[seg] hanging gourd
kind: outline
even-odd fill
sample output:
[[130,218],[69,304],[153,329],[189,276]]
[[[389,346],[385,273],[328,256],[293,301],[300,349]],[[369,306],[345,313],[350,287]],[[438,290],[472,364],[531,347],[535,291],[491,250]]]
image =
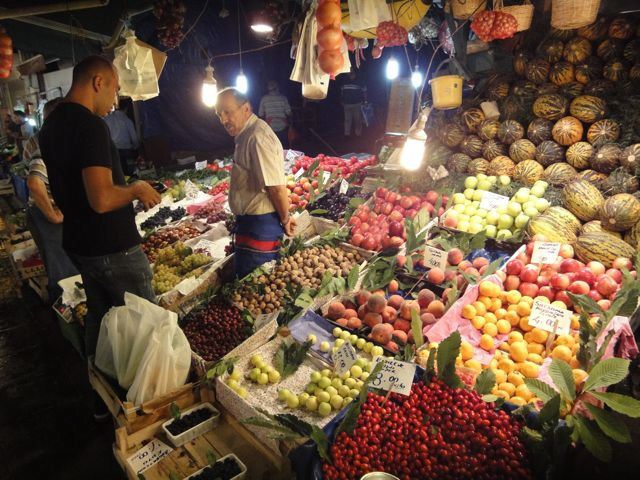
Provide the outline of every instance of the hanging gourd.
[[6,33],[5,29],[2,27],[0,27],[0,79],[5,79],[10,76],[13,64],[13,54],[12,39]]

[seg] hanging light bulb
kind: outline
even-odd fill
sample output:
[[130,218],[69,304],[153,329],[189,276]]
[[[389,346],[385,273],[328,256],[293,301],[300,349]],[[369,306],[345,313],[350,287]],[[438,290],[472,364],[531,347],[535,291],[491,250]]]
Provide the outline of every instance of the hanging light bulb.
[[409,130],[407,138],[400,155],[400,163],[401,167],[407,170],[412,171],[418,170],[422,163],[425,151],[425,145],[427,136],[424,130],[429,115],[430,109],[425,109],[415,121]]
[[213,75],[214,68],[209,65],[205,70],[206,74],[205,78],[202,85],[202,101],[204,105],[210,108],[214,107],[216,103],[217,99],[218,90],[217,89],[217,83]]
[[248,80],[247,78],[241,70],[239,75],[237,76],[235,85],[236,89],[240,91],[241,93],[246,94],[248,90]]
[[386,67],[386,77],[388,80],[392,80],[396,79],[399,75],[399,64],[395,58],[392,58],[388,60]]
[[423,82],[423,77],[421,73],[418,69],[418,65],[416,65],[414,71],[412,72],[411,79],[412,86],[416,89],[420,88]]

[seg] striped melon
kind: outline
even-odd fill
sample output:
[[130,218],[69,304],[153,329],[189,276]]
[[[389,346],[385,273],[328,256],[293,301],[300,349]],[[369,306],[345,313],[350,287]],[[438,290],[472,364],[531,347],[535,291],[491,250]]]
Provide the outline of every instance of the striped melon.
[[596,50],[596,54],[601,60],[608,61],[622,56],[624,49],[624,43],[618,40],[612,39],[604,39],[598,46]]
[[513,57],[513,67],[516,74],[522,77],[525,76],[527,66],[533,57],[530,51],[524,50],[518,50]]
[[621,193],[627,193],[631,194],[637,192],[640,187],[640,183],[638,176],[630,174],[623,168],[619,168],[610,173],[604,185],[604,191],[609,196]]
[[620,165],[626,169],[629,173],[634,174],[638,174],[638,166],[640,163],[640,142],[635,144],[631,145],[624,150],[619,158]]
[[602,99],[598,97],[587,95],[581,95],[573,100],[570,105],[569,110],[572,116],[585,123],[593,123],[604,118],[607,113],[606,102]]
[[554,141],[548,140],[539,144],[536,148],[535,158],[542,166],[547,167],[555,163],[562,162],[564,158],[564,149]]
[[600,214],[600,219],[604,228],[616,231],[626,231],[634,225],[640,220],[640,201],[630,194],[618,194],[610,197],[603,204]]
[[629,77],[631,81],[636,82],[640,81],[640,63],[636,63],[636,64],[632,66],[629,72]]
[[567,98],[571,100],[576,98],[582,95],[584,90],[584,86],[582,83],[575,81],[571,81],[561,86],[559,93]]
[[571,82],[574,80],[574,66],[568,62],[562,61],[554,64],[551,68],[549,75],[549,79],[553,84],[561,86]]
[[589,25],[579,28],[576,33],[581,37],[585,38],[592,42],[603,38],[607,35],[608,27],[608,20],[604,17],[599,17],[595,22]]
[[598,147],[607,143],[616,142],[620,135],[620,127],[617,121],[610,119],[603,119],[591,125],[587,132],[587,139],[593,146]]
[[576,81],[584,85],[585,85],[597,79],[602,77],[603,63],[598,57],[591,56],[585,62],[575,66],[574,71]]
[[541,179],[552,185],[557,186],[565,185],[576,177],[577,171],[570,165],[564,162],[560,162],[551,165],[546,168]]
[[634,248],[626,242],[607,232],[590,232],[580,235],[577,239],[574,245],[574,251],[578,259],[583,262],[597,261],[603,263],[607,268],[611,268],[614,260],[620,257],[633,258],[635,254]]
[[490,161],[488,173],[489,175],[494,176],[506,175],[512,177],[514,173],[515,169],[515,164],[509,157],[505,156],[498,156]]
[[634,26],[632,22],[628,17],[624,16],[620,16],[613,19],[609,25],[608,32],[609,37],[613,39],[622,40],[628,40],[633,36],[634,32]]
[[604,79],[598,79],[593,81],[586,85],[583,91],[585,95],[590,95],[600,97],[608,97],[616,93],[616,84],[610,80]]
[[496,137],[500,123],[497,119],[489,119],[481,122],[477,129],[477,133],[480,138],[484,141],[492,140]]
[[566,209],[562,207],[558,206],[552,206],[544,213],[548,216],[554,218],[559,221],[565,222],[571,229],[577,232],[581,226],[581,223],[578,218]]
[[623,62],[619,60],[615,59],[610,61],[604,66],[603,73],[604,78],[614,82],[618,82],[625,81],[628,77],[628,72]]
[[622,150],[615,144],[606,144],[597,149],[591,161],[591,167],[595,170],[602,173],[608,174],[615,170],[619,165],[619,158],[622,154]]
[[515,83],[511,88],[511,95],[528,99],[534,99],[538,93],[538,87],[532,82],[525,80]]
[[445,130],[442,134],[442,141],[447,147],[452,148],[456,147],[462,142],[465,137],[465,131],[460,125],[456,124],[449,124],[445,126]]
[[592,45],[587,39],[580,37],[574,37],[566,43],[563,53],[563,58],[573,64],[578,64],[583,62],[592,54]]
[[537,181],[541,179],[544,171],[544,167],[534,160],[529,159],[520,162],[516,164],[513,176],[513,180],[528,186],[532,186]]
[[467,171],[468,164],[471,162],[471,157],[463,153],[456,153],[451,155],[446,165],[447,169],[454,172],[463,173]]
[[528,80],[536,84],[540,84],[544,83],[547,79],[550,70],[550,66],[549,62],[541,58],[534,58],[527,64],[526,69],[525,75]]
[[638,222],[625,233],[624,237],[624,241],[628,243],[638,251],[640,251],[640,222]]
[[555,217],[546,214],[546,212],[536,217],[531,219],[527,227],[527,233],[531,236],[538,234],[543,235],[549,242],[574,243],[577,239],[577,228],[575,228],[570,224]]
[[554,94],[558,94],[560,90],[559,86],[549,82],[543,84],[538,87],[538,95]]
[[487,174],[489,167],[489,161],[483,158],[474,158],[469,164],[467,170],[468,174],[476,175],[480,173]]
[[507,156],[507,147],[503,144],[496,140],[489,140],[483,144],[483,157],[490,161],[499,156]]
[[632,64],[636,63],[636,62],[640,61],[640,38],[636,38],[625,45],[623,55],[626,61]]
[[532,120],[528,127],[527,132],[527,138],[536,145],[539,145],[541,142],[552,139],[552,129],[553,123],[547,120],[541,118],[537,118]]
[[509,155],[512,160],[517,163],[526,160],[535,158],[535,154],[536,146],[530,140],[524,139],[520,139],[511,144],[509,148]]
[[492,82],[489,86],[487,90],[487,95],[489,99],[495,101],[500,100],[506,98],[509,94],[509,82],[505,80],[497,80]]
[[581,140],[583,133],[583,127],[581,122],[574,117],[568,116],[562,118],[555,123],[552,129],[552,135],[554,140],[559,144],[565,146],[569,146]]
[[518,122],[514,120],[506,120],[500,124],[497,134],[498,139],[503,143],[509,145],[519,139],[523,138],[524,134],[524,129],[522,125]]
[[604,229],[601,224],[600,220],[593,220],[584,224],[580,229],[579,236],[586,233],[595,232],[605,232],[622,239],[622,235],[620,232],[616,232]]
[[586,180],[597,188],[602,191],[604,187],[604,183],[605,183],[608,177],[607,175],[596,171],[591,169],[587,169],[582,171],[578,173],[577,178]]
[[533,112],[536,116],[547,120],[554,121],[558,120],[567,114],[568,102],[566,98],[558,94],[546,94],[538,97],[533,104]]
[[567,150],[565,154],[566,161],[572,166],[578,170],[583,170],[590,167],[592,158],[594,153],[594,149],[592,145],[587,142],[577,142],[570,146]]
[[468,155],[472,158],[477,158],[482,152],[483,145],[483,141],[476,135],[468,135],[462,142],[459,147],[462,153]]
[[564,48],[564,44],[561,40],[557,39],[550,38],[545,40],[538,46],[537,51],[539,56],[548,62],[552,63],[559,62],[562,58]]
[[466,128],[470,132],[475,132],[479,125],[485,120],[485,116],[482,110],[474,107],[466,110],[462,113],[461,117],[462,121]]
[[600,210],[604,202],[604,198],[600,191],[586,180],[574,180],[565,185],[562,191],[562,200],[564,207],[581,220],[587,222],[595,219],[599,217]]

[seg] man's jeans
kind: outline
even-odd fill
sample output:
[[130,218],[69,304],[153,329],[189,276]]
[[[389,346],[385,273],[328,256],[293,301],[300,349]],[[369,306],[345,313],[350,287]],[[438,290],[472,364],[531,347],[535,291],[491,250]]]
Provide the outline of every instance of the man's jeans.
[[139,245],[126,251],[108,255],[95,257],[85,257],[77,255],[69,255],[81,274],[87,298],[88,315],[85,320],[85,350],[87,358],[95,354],[96,347],[101,323],[103,317],[111,307],[124,305],[124,293],[128,292],[156,303],[156,297],[151,284],[152,272],[147,258]]

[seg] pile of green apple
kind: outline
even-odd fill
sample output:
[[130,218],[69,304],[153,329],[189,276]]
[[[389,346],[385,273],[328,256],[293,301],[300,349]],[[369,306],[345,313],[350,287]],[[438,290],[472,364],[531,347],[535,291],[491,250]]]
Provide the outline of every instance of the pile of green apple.
[[530,219],[535,217],[549,208],[550,204],[544,197],[548,184],[539,180],[530,188],[522,187],[513,195],[508,203],[493,210],[488,211],[480,208],[480,204],[485,192],[489,191],[497,184],[505,186],[510,184],[510,178],[506,176],[488,176],[483,173],[465,178],[465,189],[463,193],[455,193],[452,198],[453,206],[444,214],[443,226],[474,234],[483,232],[489,237],[501,240],[505,240],[510,238],[519,231],[525,228]]
[[261,355],[257,354],[251,357],[250,362],[253,367],[248,374],[248,379],[260,385],[265,385],[269,383],[274,384],[279,382],[281,377],[279,372],[273,367],[266,364]]

